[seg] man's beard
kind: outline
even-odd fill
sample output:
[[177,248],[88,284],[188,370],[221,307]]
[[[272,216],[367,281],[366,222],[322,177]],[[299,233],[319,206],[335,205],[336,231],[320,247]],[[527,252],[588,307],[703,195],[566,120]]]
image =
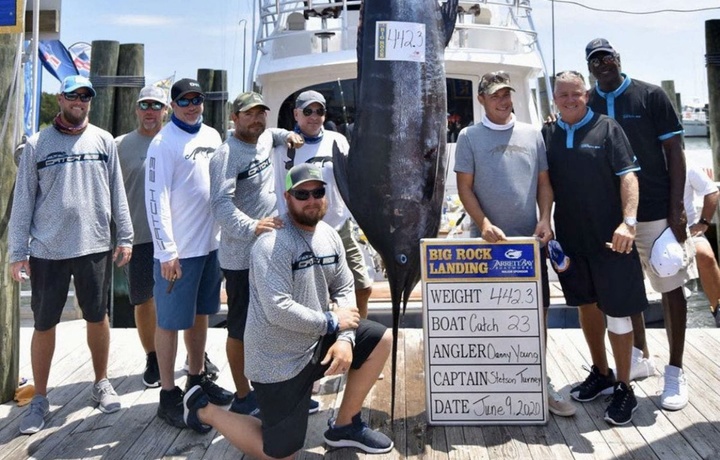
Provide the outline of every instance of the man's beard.
[[79,118],[72,110],[68,109],[69,110],[63,110],[62,113],[63,116],[68,123],[73,126],[78,126],[82,125],[87,117],[87,111],[85,112]]
[[288,211],[293,220],[297,223],[304,226],[315,227],[320,220],[326,215],[327,209],[327,203],[324,199],[320,208],[314,215],[307,215],[300,209],[295,209],[292,205],[288,207]]

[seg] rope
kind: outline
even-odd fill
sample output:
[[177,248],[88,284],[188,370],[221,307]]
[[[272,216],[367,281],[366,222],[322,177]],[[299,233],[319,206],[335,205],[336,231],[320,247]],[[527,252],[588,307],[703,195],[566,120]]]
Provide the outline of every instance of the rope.
[[91,75],[90,78],[93,87],[98,88],[118,87],[131,88],[141,88],[145,86],[145,76],[115,76]]

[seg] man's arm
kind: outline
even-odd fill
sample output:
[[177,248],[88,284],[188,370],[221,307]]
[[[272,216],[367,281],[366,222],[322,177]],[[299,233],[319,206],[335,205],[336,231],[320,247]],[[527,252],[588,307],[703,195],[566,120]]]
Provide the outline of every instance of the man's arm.
[[686,176],[686,168],[685,157],[681,142],[681,138],[678,134],[662,141],[662,146],[665,153],[670,181],[670,201],[668,213],[668,221],[673,233],[678,241],[682,243],[686,240],[687,236],[686,228],[688,223],[684,207],[683,199]]
[[[637,177],[634,172],[628,172],[620,175],[620,190],[622,210],[624,217],[633,217],[637,215],[639,191]],[[628,226],[625,222],[621,222],[614,232],[612,240],[612,250],[616,252],[631,253],[636,233],[636,226]]]
[[109,185],[111,197],[111,213],[116,226],[116,235],[117,243],[113,253],[113,260],[119,266],[123,266],[131,260],[133,241],[133,228],[125,189],[122,175],[116,141],[115,143],[114,139],[108,142],[108,157]]
[[473,185],[474,175],[469,173],[456,172],[457,184],[459,196],[466,213],[471,217],[479,229],[481,233],[482,238],[490,242],[494,242],[507,239],[504,233],[499,227],[494,226],[486,216],[482,209],[478,199],[473,190]]
[[544,246],[548,241],[553,238],[553,234],[550,223],[552,206],[554,200],[554,196],[548,171],[541,171],[538,175],[538,181],[537,200],[539,211],[539,220],[535,230],[535,236],[538,237]]

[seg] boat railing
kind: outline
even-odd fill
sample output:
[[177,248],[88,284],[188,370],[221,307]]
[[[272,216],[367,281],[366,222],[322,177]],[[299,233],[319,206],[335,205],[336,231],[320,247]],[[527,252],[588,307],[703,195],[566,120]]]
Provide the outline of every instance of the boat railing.
[[[260,7],[259,15],[260,25],[257,32],[253,57],[253,70],[259,55],[272,53],[271,58],[280,59],[311,54],[355,50],[361,0],[258,0]],[[537,42],[537,36],[530,18],[531,7],[529,0],[482,0],[482,1],[459,1],[456,29],[448,49],[472,52],[522,53],[531,51]]]

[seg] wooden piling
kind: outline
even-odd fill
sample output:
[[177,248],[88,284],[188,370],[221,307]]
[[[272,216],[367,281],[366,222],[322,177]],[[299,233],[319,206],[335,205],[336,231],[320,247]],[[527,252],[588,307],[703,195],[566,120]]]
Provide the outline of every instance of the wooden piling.
[[678,116],[680,115],[680,107],[678,107],[678,101],[677,101],[675,88],[673,80],[661,80],[661,86],[664,91],[668,97],[675,111]]
[[[223,97],[223,98],[213,100],[212,110],[213,114],[213,122],[212,126],[220,133],[222,139],[225,140],[227,131],[228,114],[227,107],[227,98]],[[214,72],[212,90],[216,95],[221,94],[227,94],[227,70],[216,70]]]
[[[205,93],[212,91],[214,78],[215,74],[213,69],[198,69],[197,74],[197,80]],[[214,101],[206,99],[204,104],[203,123],[209,126],[214,126],[214,113],[213,109],[214,105]]]
[[[713,19],[705,22],[706,56],[707,80],[708,87],[709,107],[708,119],[709,121],[709,137],[713,161],[714,179],[717,182],[720,178],[720,146],[718,143],[718,137],[720,134],[720,19]],[[720,230],[715,238],[720,248]],[[716,210],[716,217],[719,212]]]
[[[141,87],[135,86],[127,86],[123,85],[115,88],[115,101],[113,119],[113,126],[112,135],[117,136],[134,130],[137,126],[137,122],[135,114],[135,109],[136,103]],[[117,76],[133,76],[140,77],[144,76],[144,44],[122,44],[119,47],[117,70]]]
[[[115,88],[106,84],[102,77],[115,77],[117,73],[119,50],[119,42],[115,41],[98,40],[91,43],[92,49],[92,54],[90,74],[90,78],[97,93],[93,100],[89,116],[90,123],[108,131],[113,131],[113,109],[115,102]],[[101,77],[99,79],[94,79],[95,76]]]
[[[13,138],[13,127],[18,113],[22,113],[22,107],[16,107],[16,94],[11,91],[15,76],[13,71],[18,49],[19,34],[0,34],[0,107],[7,108],[7,127],[0,141],[0,212],[0,403],[4,403],[13,399],[14,392],[18,385],[19,361],[19,286],[11,277],[7,240],[9,219],[16,173],[13,153],[18,140]],[[22,91],[22,85],[18,85],[15,91]]]

